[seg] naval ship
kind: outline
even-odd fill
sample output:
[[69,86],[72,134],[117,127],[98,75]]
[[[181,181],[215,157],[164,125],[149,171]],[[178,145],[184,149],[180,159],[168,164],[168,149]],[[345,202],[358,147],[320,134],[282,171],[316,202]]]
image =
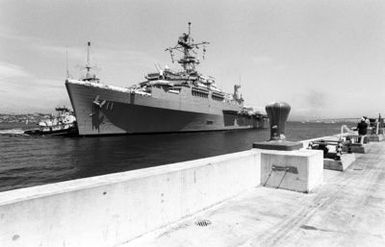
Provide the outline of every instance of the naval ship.
[[181,35],[175,46],[166,49],[170,54],[173,63],[176,51],[182,53],[178,62],[182,68],[179,72],[166,67],[162,69],[156,65],[157,72],[147,74],[144,81],[130,87],[121,87],[103,84],[95,75],[90,64],[90,41],[87,47],[87,60],[85,76],[78,80],[67,78],[65,83],[77,121],[79,135],[91,135],[131,134],[185,132],[226,130],[260,128],[265,128],[268,122],[266,115],[253,111],[252,108],[244,107],[244,100],[239,92],[240,85],[234,85],[234,91],[231,95],[218,88],[213,77],[204,76],[195,69],[200,62],[196,55],[199,48],[203,53],[203,59],[206,51],[206,46],[210,42],[195,42],[191,35],[191,23],[188,23],[188,32]]

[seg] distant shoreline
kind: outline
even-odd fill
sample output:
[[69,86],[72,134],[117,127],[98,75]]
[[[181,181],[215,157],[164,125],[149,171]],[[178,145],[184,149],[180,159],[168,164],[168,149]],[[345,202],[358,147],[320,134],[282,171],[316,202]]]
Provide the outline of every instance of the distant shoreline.
[[46,119],[51,117],[51,114],[43,113],[31,113],[29,114],[0,114],[0,123],[8,123],[12,124],[24,123],[28,122],[28,124],[33,123],[37,123],[42,119]]

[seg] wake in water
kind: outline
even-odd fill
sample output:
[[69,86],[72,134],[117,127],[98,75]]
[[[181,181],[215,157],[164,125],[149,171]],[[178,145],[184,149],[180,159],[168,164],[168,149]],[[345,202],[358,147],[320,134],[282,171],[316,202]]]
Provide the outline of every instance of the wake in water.
[[24,134],[24,130],[20,128],[15,128],[17,129],[8,129],[0,130],[0,135],[13,135],[11,136],[16,135],[27,135],[25,134]]

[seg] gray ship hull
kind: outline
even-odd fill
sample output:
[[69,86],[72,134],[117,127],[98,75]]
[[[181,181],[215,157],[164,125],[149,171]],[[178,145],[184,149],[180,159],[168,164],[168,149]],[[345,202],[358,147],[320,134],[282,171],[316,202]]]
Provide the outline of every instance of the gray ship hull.
[[266,119],[262,118],[257,118],[243,114],[238,114],[239,107],[227,103],[214,101],[209,99],[191,98],[191,89],[187,88],[182,90],[179,95],[167,93],[162,90],[154,90],[152,95],[140,94],[131,93],[128,89],[112,87],[94,83],[71,80],[66,80],[66,86],[77,120],[79,135],[99,135],[122,134],[155,133],[207,131],[259,128],[266,128]]

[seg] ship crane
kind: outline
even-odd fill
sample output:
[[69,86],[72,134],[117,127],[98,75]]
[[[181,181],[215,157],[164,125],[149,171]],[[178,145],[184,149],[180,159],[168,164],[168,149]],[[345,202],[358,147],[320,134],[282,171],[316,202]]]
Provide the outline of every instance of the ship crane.
[[205,58],[206,46],[210,43],[205,41],[201,42],[195,43],[194,39],[191,36],[191,22],[189,22],[188,25],[188,33],[183,33],[179,38],[176,46],[168,48],[164,51],[169,51],[170,53],[171,59],[174,64],[174,51],[178,51],[182,53],[183,54],[182,58],[179,59],[178,62],[183,67],[184,71],[188,74],[196,73],[196,71],[195,67],[200,63],[198,58],[193,55],[192,54],[192,53],[197,54],[196,50],[194,49],[199,49],[202,45],[203,49],[203,59]]

